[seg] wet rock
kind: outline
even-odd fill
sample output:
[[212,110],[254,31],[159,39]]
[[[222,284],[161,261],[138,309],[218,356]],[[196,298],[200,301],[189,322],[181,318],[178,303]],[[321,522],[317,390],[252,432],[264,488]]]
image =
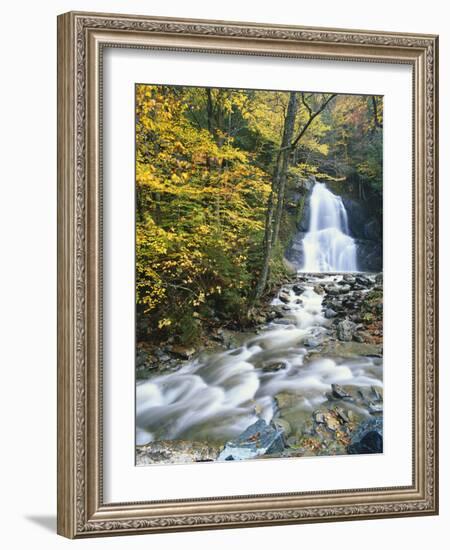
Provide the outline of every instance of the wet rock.
[[154,354],[155,354],[156,361],[154,361],[158,364],[159,363],[166,363],[172,359],[173,358],[169,355],[168,351],[172,351],[172,346],[167,346],[167,347],[155,350]]
[[383,285],[383,273],[378,273],[375,277],[375,281],[377,285]]
[[337,316],[337,312],[333,309],[332,308],[328,308],[325,310],[324,317],[328,319],[333,318]]
[[321,411],[315,411],[313,414],[313,418],[316,423],[319,424],[324,424],[325,422],[325,416],[323,412]]
[[337,285],[328,285],[326,288],[326,292],[331,295],[336,295],[341,294],[341,287],[340,287]]
[[135,359],[136,368],[147,367],[148,363],[148,354],[143,350],[139,349],[136,353],[136,361]]
[[315,348],[321,345],[323,341],[323,338],[319,335],[311,335],[307,337],[306,337],[303,342],[304,346],[308,348]]
[[347,452],[350,454],[362,454],[383,453],[383,420],[381,416],[379,417],[373,417],[362,422],[359,425],[352,434],[351,439],[351,443],[347,448]]
[[344,341],[351,341],[356,327],[355,323],[347,319],[341,321],[337,326],[337,336],[339,340]]
[[278,297],[280,301],[281,301],[286,304],[290,302],[290,298],[288,294],[284,292],[280,292]]
[[337,417],[332,412],[328,412],[324,414],[325,422],[326,427],[331,431],[334,432],[339,429],[340,425],[340,423]]
[[282,314],[276,311],[269,311],[266,316],[266,321],[268,321],[269,322],[274,320],[281,316],[282,316]]
[[268,365],[266,365],[262,367],[262,371],[267,372],[277,372],[286,368],[288,366],[284,363],[282,362],[279,362]]
[[357,342],[362,343],[375,344],[376,340],[369,332],[365,331],[360,331],[353,335],[353,339]]
[[357,393],[360,400],[367,404],[368,400],[362,389],[358,389]]
[[332,384],[331,386],[332,390],[331,394],[333,398],[338,399],[350,399],[353,397],[343,389],[340,385],[336,384]]
[[382,402],[383,400],[383,398],[381,394],[375,386],[371,386],[371,395],[373,400],[377,402]]
[[283,409],[295,407],[299,402],[299,396],[295,394],[286,392],[279,392],[275,397],[276,403],[279,409]]
[[282,261],[285,268],[287,272],[291,275],[296,275],[297,271],[297,267],[290,261],[285,257],[283,257]]
[[356,283],[353,286],[353,290],[358,291],[365,290],[366,287],[363,285]]
[[188,360],[195,354],[196,350],[193,348],[188,347],[179,345],[176,345],[172,347],[171,352],[178,357],[182,359]]
[[361,322],[361,318],[359,314],[360,313],[354,313],[350,315],[349,314],[349,319],[353,322],[357,324],[360,324]]
[[276,418],[272,420],[271,424],[276,428],[283,431],[285,437],[289,436],[291,434],[292,430],[290,423],[286,420],[282,418]]
[[383,412],[383,405],[379,403],[377,403],[369,402],[368,407],[368,409],[370,413],[375,415],[382,414]]
[[357,442],[352,444],[347,447],[347,452],[350,454],[374,454],[383,452],[383,439],[381,434],[377,431],[373,430],[368,432]]
[[236,439],[226,443],[225,447],[218,456],[218,460],[240,460],[254,458],[267,454],[280,453],[283,451],[285,444],[282,430],[269,425],[264,420],[260,419],[249,427]]
[[349,292],[351,289],[350,285],[342,285],[338,287],[340,290],[340,294],[344,294]]
[[295,293],[295,294],[300,295],[305,291],[305,287],[301,285],[297,284],[294,284],[292,288]]
[[339,407],[335,407],[334,410],[334,411],[340,422],[346,424],[350,422],[350,419],[348,415],[345,410]]
[[327,340],[324,344],[321,350],[322,355],[330,355],[344,358],[348,358],[360,356],[375,357],[382,358],[382,346],[364,343],[354,342],[356,341],[347,342]]
[[343,282],[350,284],[356,283],[355,282],[356,280],[354,276],[350,274],[344,274],[343,277]]
[[323,286],[320,284],[316,284],[313,289],[315,293],[321,295],[325,294],[325,290]]
[[209,461],[217,460],[222,447],[205,442],[176,440],[153,442],[136,447],[136,465],[143,465],[159,463],[187,463]]

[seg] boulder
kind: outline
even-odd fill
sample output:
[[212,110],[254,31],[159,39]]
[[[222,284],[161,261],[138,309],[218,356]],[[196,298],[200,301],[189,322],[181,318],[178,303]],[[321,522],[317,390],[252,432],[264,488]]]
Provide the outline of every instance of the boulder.
[[361,440],[348,446],[346,451],[350,454],[372,454],[383,453],[383,439],[381,435],[376,431],[368,431],[361,439]]
[[188,360],[195,354],[196,350],[193,348],[185,346],[180,345],[176,345],[171,348],[171,352],[182,359]]
[[365,287],[370,285],[371,284],[371,280],[366,277],[362,275],[358,275],[356,278],[356,283]]
[[351,321],[347,319],[343,319],[345,320],[339,322],[337,326],[337,336],[340,341],[350,341],[352,340],[356,325]]
[[346,424],[350,422],[350,419],[347,411],[346,411],[340,407],[336,407],[335,406],[334,411],[338,419],[341,423]]
[[349,393],[344,390],[340,385],[336,384],[332,384],[331,386],[332,390],[332,397],[336,399],[351,399],[352,397]]
[[334,309],[330,308],[327,308],[324,314],[325,318],[330,319],[336,316],[337,314],[337,313]]
[[314,421],[318,424],[324,424],[325,422],[325,416],[323,411],[319,410],[313,413],[313,417]]
[[338,286],[339,290],[339,293],[342,294],[348,293],[351,289],[350,285],[346,284],[344,285],[340,284],[342,285]]
[[342,293],[341,287],[335,284],[331,284],[326,287],[326,292],[331,295],[337,295]]
[[300,295],[305,291],[305,287],[299,284],[294,284],[292,288],[296,295]]
[[323,337],[317,334],[318,335],[310,335],[304,339],[303,343],[305,347],[310,348],[315,348],[322,344],[323,342]]
[[372,418],[366,421],[362,422],[352,435],[351,443],[347,448],[347,452],[350,454],[368,454],[383,453],[383,424],[381,416],[376,418]]
[[285,437],[287,437],[291,434],[292,430],[290,423],[286,420],[282,418],[276,418],[272,420],[271,424],[276,428],[283,431]]
[[267,424],[263,419],[259,419],[257,422],[250,426],[237,438],[226,443],[225,447],[218,456],[218,460],[239,460],[255,458],[266,454],[281,453],[284,449],[285,443],[282,429]]

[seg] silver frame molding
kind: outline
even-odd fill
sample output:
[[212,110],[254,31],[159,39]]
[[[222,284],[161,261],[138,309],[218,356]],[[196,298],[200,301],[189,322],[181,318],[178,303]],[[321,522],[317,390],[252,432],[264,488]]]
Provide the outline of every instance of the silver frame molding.
[[[58,16],[58,533],[70,538],[185,530],[222,528],[438,514],[438,340],[438,256],[438,176],[437,172],[438,36],[230,22],[71,12]],[[102,51],[105,46],[237,54],[409,64],[413,69],[413,221],[413,365],[413,484],[406,487],[237,496],[186,500],[104,504],[102,492],[102,178],[101,124]]]

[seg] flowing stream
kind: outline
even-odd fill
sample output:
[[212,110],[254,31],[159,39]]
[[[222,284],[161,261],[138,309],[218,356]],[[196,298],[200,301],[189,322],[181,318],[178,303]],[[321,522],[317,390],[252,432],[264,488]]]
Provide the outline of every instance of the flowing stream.
[[324,183],[317,182],[314,186],[310,199],[310,222],[308,230],[303,240],[304,260],[302,271],[311,273],[324,272],[358,272],[356,257],[356,245],[354,239],[350,236],[349,231],[347,214],[341,198],[329,191]]
[[323,316],[322,295],[313,291],[317,282],[334,284],[343,279],[341,275],[303,277],[303,290],[300,295],[294,291],[293,285],[286,285],[271,304],[282,316],[262,326],[257,334],[251,334],[240,347],[217,353],[206,353],[189,362],[175,372],[159,375],[138,383],[136,399],[137,407],[137,425],[136,444],[143,444],[153,441],[177,439],[224,442],[238,435],[260,418],[269,423],[278,408],[274,397],[283,392],[296,394],[295,410],[309,415],[325,401],[333,383],[363,387],[382,387],[382,368],[380,359],[366,356],[347,358],[318,357],[311,360],[309,340],[326,336],[330,321]]

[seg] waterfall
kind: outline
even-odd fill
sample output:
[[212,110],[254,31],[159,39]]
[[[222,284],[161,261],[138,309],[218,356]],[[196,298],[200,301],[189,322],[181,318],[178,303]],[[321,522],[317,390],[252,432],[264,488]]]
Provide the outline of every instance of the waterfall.
[[351,272],[358,271],[356,256],[356,243],[349,233],[347,213],[343,204],[341,197],[335,195],[327,189],[326,184],[317,182],[314,186],[310,200],[310,222],[308,230],[303,240],[304,262],[301,272]]

